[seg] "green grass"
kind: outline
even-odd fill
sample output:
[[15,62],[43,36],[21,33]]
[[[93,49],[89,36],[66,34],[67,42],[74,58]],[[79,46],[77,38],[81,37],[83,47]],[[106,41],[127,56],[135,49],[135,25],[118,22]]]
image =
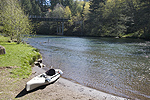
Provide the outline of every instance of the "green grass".
[[0,25],[0,31],[4,30],[3,29],[3,26]]
[[128,37],[132,37],[134,34],[135,33],[132,33],[122,36],[124,38]]
[[0,44],[4,42],[6,42],[11,39],[9,37],[5,37],[0,35]]
[[0,67],[7,67],[11,66],[16,67],[10,72],[12,77],[16,78],[20,77],[18,78],[26,78],[30,75],[32,71],[31,66],[34,62],[36,60],[41,57],[40,53],[35,51],[37,51],[37,50],[29,45],[25,44],[19,44],[12,42],[13,43],[8,43],[9,38],[7,37],[0,36],[0,45],[2,45],[6,50],[6,54],[2,55],[0,55]]

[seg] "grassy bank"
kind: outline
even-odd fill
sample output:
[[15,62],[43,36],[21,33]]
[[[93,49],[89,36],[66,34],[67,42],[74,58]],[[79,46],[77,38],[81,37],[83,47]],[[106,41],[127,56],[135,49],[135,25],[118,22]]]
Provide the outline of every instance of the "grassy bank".
[[10,39],[7,37],[0,36],[0,45],[2,45],[6,50],[6,54],[2,55],[0,55],[0,65],[1,69],[3,67],[10,67],[14,69],[10,70],[11,76],[11,77],[18,78],[27,78],[30,74],[31,76],[32,69],[31,71],[31,66],[34,62],[36,60],[41,57],[40,53],[34,48],[27,44],[18,44],[14,42],[11,42],[13,43],[6,42]]

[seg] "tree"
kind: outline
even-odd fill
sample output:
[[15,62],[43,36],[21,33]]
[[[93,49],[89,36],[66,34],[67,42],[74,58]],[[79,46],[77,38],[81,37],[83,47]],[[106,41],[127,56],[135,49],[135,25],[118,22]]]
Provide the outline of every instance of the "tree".
[[[49,1],[47,0],[35,0],[35,3],[40,7],[41,11],[42,12],[46,12],[49,7]],[[30,0],[32,1],[34,0]]]
[[32,5],[30,1],[31,0],[20,0],[21,6],[25,13],[31,15],[32,15],[33,11],[32,13]]
[[90,2],[86,2],[84,7],[83,10],[83,15],[81,15],[85,18],[83,19],[86,20],[88,19],[89,9],[90,11],[89,6],[90,8],[89,3]]
[[41,9],[38,4],[37,4],[35,0],[33,0],[31,1],[32,7],[32,14],[30,15],[36,15],[40,16],[41,14]]
[[103,3],[105,4],[106,0],[93,0],[91,1],[90,2],[90,12],[94,13],[92,14],[96,13],[97,9],[101,7],[101,6],[98,4]]
[[21,41],[21,37],[22,39],[23,35],[28,34],[31,32],[31,28],[30,23],[27,16],[25,15],[18,2],[18,0],[2,0],[2,4],[1,8],[2,12],[1,13],[1,20],[4,27],[3,31],[5,31],[3,32],[12,38],[10,39],[16,38],[19,44]]
[[73,7],[74,0],[64,0],[63,6],[64,4],[65,8],[66,6],[70,6],[69,7],[72,11],[72,5]]
[[76,16],[77,13],[82,13],[82,6],[79,1],[76,0],[72,5],[71,9],[72,15],[72,16]]
[[52,11],[56,5],[56,4],[60,3],[61,5],[61,0],[50,0],[51,7]]
[[135,22],[136,27],[141,35],[142,38],[150,39],[150,0],[146,0],[144,1],[140,0],[140,4],[139,8],[141,9],[137,9],[135,15],[136,16],[134,20]]
[[70,19],[71,17],[71,11],[68,5],[67,7],[66,5],[65,10],[64,17]]
[[116,0],[111,1],[107,2],[104,10],[103,17],[104,21],[103,23],[105,27],[104,31],[102,32],[106,33],[105,35],[109,34],[107,35],[109,36],[115,36],[122,37],[127,31],[128,26],[127,23],[129,22],[130,16],[129,12],[129,8],[125,1],[125,0],[120,1]]
[[90,1],[90,10],[89,17],[87,21],[86,29],[90,29],[87,31],[89,32],[88,35],[103,36],[117,36],[121,37],[126,34],[130,30],[128,29],[133,30],[133,28],[131,28],[133,24],[134,16],[136,18],[135,14],[132,13],[137,11],[131,10],[131,4],[132,6],[133,4],[132,9],[135,9],[135,3],[137,2],[133,2],[133,0],[99,0],[92,0],[94,1]]
[[87,22],[88,26],[87,24],[86,27],[88,34],[89,35],[102,36],[100,34],[102,33],[103,21],[103,14],[105,5],[105,1],[103,0],[94,0],[90,1],[90,7],[89,18]]
[[54,8],[52,14],[53,17],[60,18],[64,18],[65,10],[65,9],[62,4],[57,3],[57,4]]

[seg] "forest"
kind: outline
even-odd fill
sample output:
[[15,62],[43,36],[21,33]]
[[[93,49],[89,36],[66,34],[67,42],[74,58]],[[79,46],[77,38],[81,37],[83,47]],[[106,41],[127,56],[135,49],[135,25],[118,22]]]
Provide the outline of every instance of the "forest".
[[[33,15],[40,16],[48,18],[50,17],[55,18],[65,18],[69,19],[68,22],[65,22],[64,35],[73,36],[91,36],[108,37],[127,38],[125,37],[131,38],[135,38],[150,39],[150,0],[10,0],[4,1],[6,0],[0,0],[1,8],[0,7],[1,16],[1,20],[0,18],[2,28],[0,30],[3,30],[3,33],[11,35],[13,38],[14,34],[31,33],[43,34],[54,35],[56,34],[56,29],[57,23],[55,22],[43,22],[45,21],[39,22],[33,22],[29,20],[29,16]],[[16,23],[16,26],[12,27],[10,26]],[[9,18],[9,21],[5,21],[8,20]],[[20,21],[17,23],[15,22]],[[20,36],[17,35],[19,38]],[[9,3],[11,2],[12,4]]]

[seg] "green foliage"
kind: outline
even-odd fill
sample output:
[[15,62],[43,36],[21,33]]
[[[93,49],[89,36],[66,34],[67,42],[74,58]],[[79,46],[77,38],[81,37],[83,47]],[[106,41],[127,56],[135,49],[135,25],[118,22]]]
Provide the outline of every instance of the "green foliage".
[[41,14],[41,9],[38,4],[37,4],[35,0],[33,0],[31,1],[32,9],[31,11],[33,12],[29,15],[35,15],[40,16]]
[[10,41],[10,37],[5,37],[0,35],[0,43],[4,42],[8,42],[9,39]]
[[50,1],[51,5],[51,9],[55,9],[53,8],[57,5],[55,4],[61,3],[61,0],[52,0]]
[[1,13],[1,19],[3,27],[3,30],[4,34],[11,37],[11,39],[16,38],[19,44],[21,42],[21,38],[26,34],[32,33],[31,32],[32,28],[29,21],[27,16],[25,15],[20,6],[17,0],[2,0]]
[[[40,8],[38,9],[41,9],[41,13],[44,14],[46,14],[44,13],[48,11],[47,10],[49,7],[50,6],[49,3],[50,0],[49,1],[47,0],[35,0],[35,4],[37,4]],[[30,0],[32,1],[34,0]]]
[[4,31],[3,30],[3,26],[0,26],[0,32]]
[[[65,26],[65,35],[78,35],[99,36],[103,36],[122,37],[130,37],[145,38],[150,39],[150,10],[150,1],[148,0],[142,1],[144,0],[92,0],[88,2],[86,2],[86,0],[82,1],[78,0],[50,0],[51,7],[50,5],[51,10],[47,11],[45,16],[48,17],[69,18],[70,18],[69,22],[64,24]],[[43,13],[41,14],[45,14],[42,9],[47,9],[43,7],[45,4],[48,9],[47,0],[30,0],[32,7],[32,12],[37,15]],[[53,22],[41,22],[39,23],[38,23],[40,27],[39,26],[37,30],[37,25],[35,29],[36,30],[46,33],[53,32],[50,34],[55,34],[57,24]],[[31,6],[27,5],[24,7],[29,6],[29,10]],[[39,5],[34,7],[33,8],[34,5]]]
[[86,2],[84,7],[83,10],[82,17],[83,15],[85,21],[86,20],[88,19],[89,9],[90,5],[89,7],[89,2]]
[[30,1],[31,0],[20,0],[21,5],[24,10],[26,14],[32,15],[32,5]]
[[82,10],[82,9],[79,2],[77,1],[76,0],[73,4],[73,6],[71,8],[72,16],[76,16],[76,14],[81,12]]
[[67,18],[70,19],[71,17],[71,11],[69,7],[69,6],[64,7],[64,6],[58,3],[54,8],[52,12],[49,12],[51,13],[47,15],[51,15],[47,17],[63,18]]
[[26,14],[27,15],[32,15],[43,16],[47,10],[49,6],[48,3],[48,1],[46,0],[19,0],[20,3],[22,8]]
[[104,24],[103,25],[104,19],[103,20],[104,6],[105,8],[104,2],[101,2],[99,1],[94,0],[90,2],[90,9],[89,18],[87,22],[89,22],[86,24],[88,24],[86,28],[87,32],[88,33],[84,35],[102,36],[104,35],[102,34],[106,32],[102,32],[105,30],[105,26],[103,26]]
[[64,5],[62,6],[66,6],[64,7],[68,6],[69,6],[69,7],[71,10],[72,13],[72,9],[74,2],[74,0],[62,0],[64,1],[60,3]]
[[49,34],[52,33],[50,34],[56,33],[52,30],[55,29],[56,31],[55,26],[56,28],[56,23],[52,22],[40,22],[38,27],[37,28],[36,32],[38,33],[36,34]]
[[150,39],[150,11],[147,9],[150,9],[150,1],[148,0],[144,1],[138,0],[99,0],[93,0],[91,1],[90,2],[90,11],[87,21],[86,19],[86,24],[85,29],[87,30],[85,35],[104,36],[126,37],[127,36],[141,38],[145,38]]
[[24,78],[28,77],[31,73],[31,66],[35,60],[36,62],[36,60],[41,57],[40,53],[34,48],[26,44],[17,44],[12,42],[12,43],[5,42],[9,39],[8,37],[4,37],[0,36],[0,45],[4,46],[6,50],[6,54],[4,55],[0,55],[0,63],[1,61],[0,67],[12,66],[17,67],[11,71],[12,75],[12,77],[17,77]]
[[67,7],[66,5],[64,13],[64,18],[72,19],[71,18],[71,11],[68,5]]
[[65,8],[63,7],[64,6],[58,3],[54,8],[52,14],[53,17],[58,18],[64,18],[65,10]]

